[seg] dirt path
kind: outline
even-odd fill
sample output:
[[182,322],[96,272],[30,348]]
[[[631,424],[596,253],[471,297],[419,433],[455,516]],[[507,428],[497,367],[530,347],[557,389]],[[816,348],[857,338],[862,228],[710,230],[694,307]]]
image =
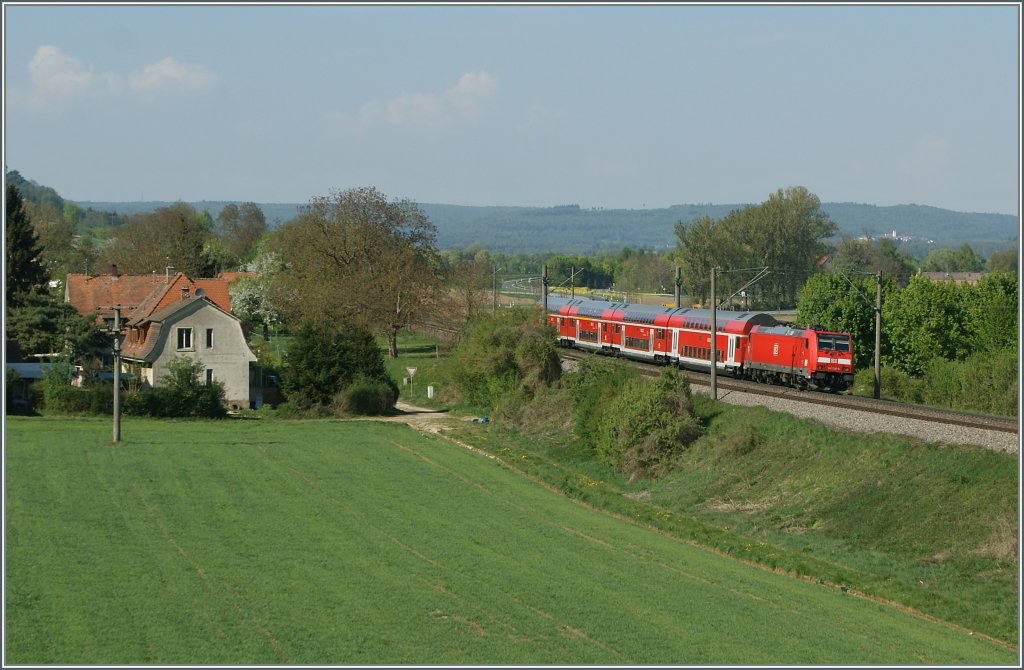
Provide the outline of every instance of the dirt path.
[[384,421],[405,423],[417,429],[436,433],[445,421],[457,418],[448,412],[415,406],[401,401],[395,403],[395,408],[399,413],[393,416],[385,417],[378,419]]

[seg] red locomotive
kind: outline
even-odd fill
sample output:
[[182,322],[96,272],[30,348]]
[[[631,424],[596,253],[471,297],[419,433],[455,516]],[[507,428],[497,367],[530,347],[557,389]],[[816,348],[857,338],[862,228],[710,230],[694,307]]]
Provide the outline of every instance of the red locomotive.
[[[711,358],[711,310],[679,308],[548,297],[548,321],[557,330],[561,344],[582,349],[605,352],[645,361],[676,365],[681,368],[709,370]],[[719,372],[766,383],[780,383],[804,389],[840,392],[847,390],[853,382],[852,345],[850,335],[786,326],[766,313],[717,310],[715,358]]]

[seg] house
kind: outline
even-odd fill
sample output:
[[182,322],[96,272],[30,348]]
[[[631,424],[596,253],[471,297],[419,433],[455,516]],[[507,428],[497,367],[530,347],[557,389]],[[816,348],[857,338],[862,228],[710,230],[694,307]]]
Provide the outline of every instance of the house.
[[923,272],[922,274],[928,278],[931,282],[953,282],[956,284],[967,284],[974,285],[978,283],[985,274],[977,272]]
[[226,279],[191,279],[181,273],[158,275],[121,275],[114,266],[108,275],[68,275],[65,297],[82,316],[98,311],[97,325],[113,328],[114,306],[120,306],[121,325],[124,336],[122,346],[123,368],[138,377],[144,386],[158,386],[171,361],[179,355],[203,363],[206,379],[224,382],[228,406],[242,408],[262,405],[261,377],[255,356],[249,348],[239,320],[231,312]]
[[235,409],[259,406],[262,402],[260,375],[255,356],[248,347],[238,318],[224,310],[204,296],[193,296],[183,290],[179,299],[164,306],[162,301],[155,302],[152,310],[136,310],[126,325],[122,354],[126,367],[143,381],[144,385],[157,386],[175,357],[182,357],[201,362],[205,369],[205,381],[221,381],[225,387],[227,404]]

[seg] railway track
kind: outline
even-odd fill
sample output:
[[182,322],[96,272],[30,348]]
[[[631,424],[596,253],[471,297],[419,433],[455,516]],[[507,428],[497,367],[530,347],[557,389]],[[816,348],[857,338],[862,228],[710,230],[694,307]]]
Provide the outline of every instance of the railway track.
[[[745,380],[736,379],[720,374],[715,381],[721,399],[724,393],[733,391],[791,402],[825,406],[835,410],[843,409],[959,427],[1019,435],[1019,419],[974,414],[846,395],[804,391],[789,387],[761,384]],[[659,376],[662,366],[621,358],[617,359],[637,368],[643,374],[649,376]],[[685,369],[692,385],[710,387],[710,373]],[[560,350],[561,357],[568,360],[579,360],[596,354],[575,350]]]

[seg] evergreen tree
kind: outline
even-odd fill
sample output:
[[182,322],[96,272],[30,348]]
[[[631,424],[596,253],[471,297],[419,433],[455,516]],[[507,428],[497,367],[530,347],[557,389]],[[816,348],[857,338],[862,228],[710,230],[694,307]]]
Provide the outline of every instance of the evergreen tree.
[[47,284],[48,278],[45,269],[40,261],[42,251],[32,225],[26,213],[20,191],[9,183],[6,188],[5,228],[6,254],[5,260],[6,300],[8,306],[20,306],[24,301],[25,295],[39,290]]

